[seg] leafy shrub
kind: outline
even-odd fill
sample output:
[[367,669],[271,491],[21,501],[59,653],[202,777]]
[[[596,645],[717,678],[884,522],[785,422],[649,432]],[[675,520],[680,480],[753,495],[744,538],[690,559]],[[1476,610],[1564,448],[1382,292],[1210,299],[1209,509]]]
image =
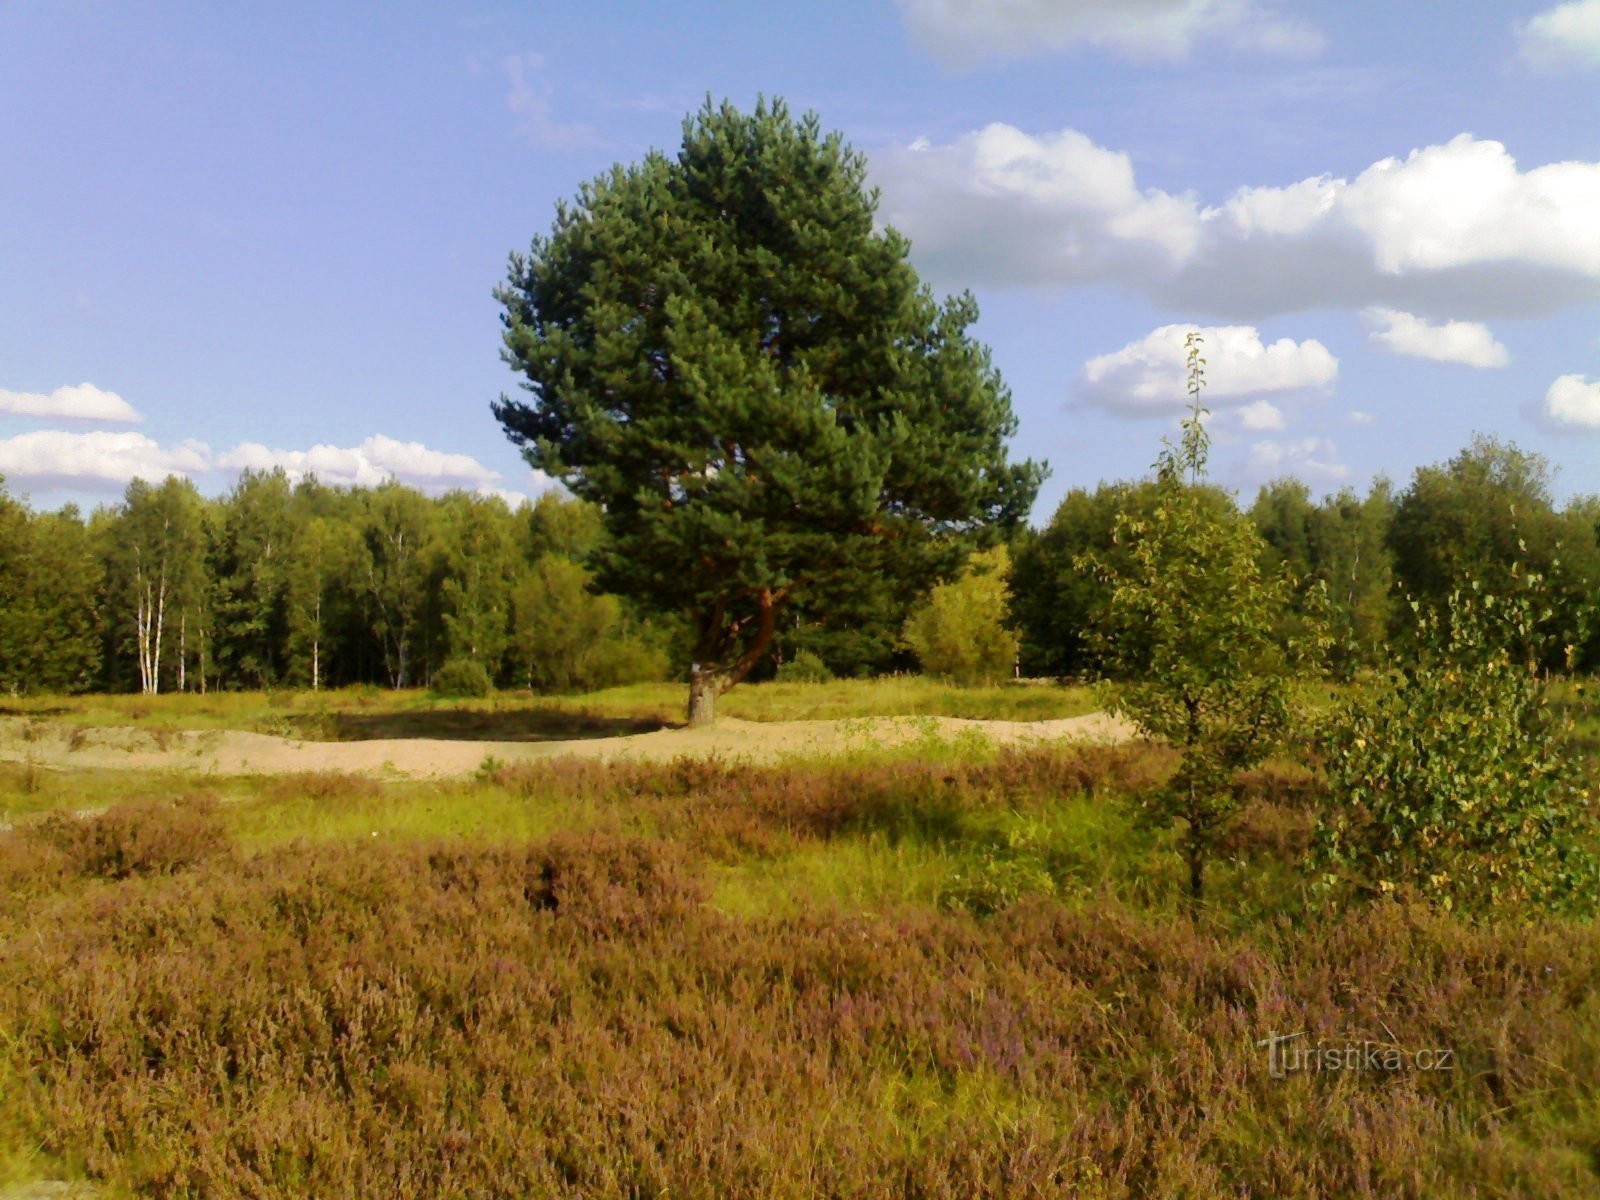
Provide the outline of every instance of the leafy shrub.
[[1421,660],[1364,689],[1330,718],[1323,734],[1331,803],[1319,827],[1315,850],[1323,885],[1340,895],[1413,894],[1452,908],[1484,910],[1503,905],[1549,905],[1593,899],[1594,862],[1586,809],[1589,799],[1563,749],[1563,734],[1538,671],[1535,641],[1537,580],[1526,580],[1521,591],[1503,597],[1471,591],[1453,593],[1445,617],[1416,604]]
[[671,670],[667,630],[649,624],[625,622],[617,631],[595,646],[579,672],[573,676],[568,688],[580,691],[593,690],[638,683],[657,682],[670,678]]
[[975,556],[957,580],[934,588],[927,600],[908,618],[903,636],[927,673],[967,685],[988,684],[1012,676],[1019,644],[1018,634],[1003,624],[1008,608],[1009,555],[1003,546]]
[[776,678],[779,682],[810,683],[828,682],[834,678],[834,674],[819,655],[809,650],[802,650],[777,667]]
[[979,916],[991,915],[1009,908],[1027,896],[1050,896],[1056,892],[1056,882],[1042,856],[1043,847],[1027,828],[1023,827],[1007,836],[1003,844],[985,847],[980,856],[956,875],[941,898],[946,907],[965,910]]
[[484,666],[475,660],[458,658],[447,661],[433,677],[431,690],[437,694],[450,697],[483,697],[492,694],[494,690],[493,682]]

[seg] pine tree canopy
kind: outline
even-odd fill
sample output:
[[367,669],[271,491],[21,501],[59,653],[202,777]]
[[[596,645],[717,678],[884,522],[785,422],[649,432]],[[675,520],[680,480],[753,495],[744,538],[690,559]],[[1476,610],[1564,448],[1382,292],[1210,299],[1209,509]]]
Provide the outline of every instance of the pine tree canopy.
[[501,289],[506,362],[526,377],[522,399],[500,398],[493,411],[530,463],[602,507],[610,536],[598,565],[600,584],[659,609],[689,613],[696,625],[697,694],[705,693],[690,719],[710,719],[710,698],[742,678],[767,650],[778,613],[802,600],[808,611],[869,612],[889,594],[913,592],[956,569],[967,550],[1015,527],[1026,516],[1044,472],[1033,462],[1007,463],[1005,441],[1016,429],[1009,396],[985,349],[966,334],[978,313],[970,294],[938,303],[907,261],[908,242],[893,230],[874,228],[876,194],[865,187],[866,160],[809,115],[796,121],[780,101],[759,102],[752,114],[708,103],[685,122],[682,148],[674,159],[655,151],[637,165],[615,167],[558,208],[553,230],[513,257]]

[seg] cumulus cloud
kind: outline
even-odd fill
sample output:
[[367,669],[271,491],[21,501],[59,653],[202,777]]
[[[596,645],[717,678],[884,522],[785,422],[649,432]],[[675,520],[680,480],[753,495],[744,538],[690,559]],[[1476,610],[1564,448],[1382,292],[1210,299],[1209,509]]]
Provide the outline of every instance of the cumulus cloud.
[[567,149],[589,143],[594,137],[594,128],[582,123],[562,123],[554,117],[553,88],[549,82],[537,79],[544,65],[544,58],[535,51],[502,59],[501,66],[508,83],[506,102],[522,133],[538,146],[551,149]]
[[1510,361],[1509,353],[1484,324],[1474,322],[1452,321],[1436,324],[1399,310],[1376,307],[1366,311],[1367,320],[1375,326],[1370,339],[1396,354],[1420,357],[1483,369],[1507,366]]
[[216,465],[225,470],[267,470],[280,466],[295,480],[310,474],[331,485],[376,486],[392,477],[417,486],[467,487],[490,484],[501,476],[468,455],[439,452],[416,442],[402,442],[377,433],[356,446],[347,448],[320,443],[305,451],[272,449],[257,442],[242,443],[218,457]]
[[1542,423],[1557,429],[1576,431],[1600,432],[1600,379],[1591,381],[1578,374],[1568,374],[1560,377],[1551,384],[1534,415]]
[[[517,491],[495,487],[485,484],[480,484],[474,490],[477,495],[485,497],[496,497],[502,500],[508,507],[514,511],[533,502],[533,498],[528,494]],[[536,472],[539,479],[548,484],[548,478]]]
[[[86,488],[120,487],[135,478],[158,480],[170,474],[188,475],[282,468],[294,482],[314,473],[324,484],[373,487],[392,478],[425,491],[436,492],[460,488],[502,498],[514,508],[528,501],[528,495],[501,487],[502,475],[467,455],[436,451],[416,442],[403,442],[377,433],[353,448],[319,444],[308,450],[280,450],[249,441],[217,454],[204,443],[191,440],[167,447],[142,434],[103,432],[72,433],[47,429],[0,440],[0,475],[44,487],[76,486]],[[536,491],[548,487],[551,480],[535,471],[532,482]]]
[[77,433],[44,429],[0,440],[0,473],[9,479],[29,481],[44,486],[73,485],[98,488],[114,485],[120,487],[135,478],[160,479],[172,474],[189,475],[204,472],[211,466],[211,453],[206,444],[192,440],[165,447],[141,433],[100,431]]
[[1285,418],[1283,412],[1269,401],[1260,400],[1239,408],[1236,414],[1241,428],[1254,432],[1282,431],[1285,427]]
[[873,172],[884,193],[883,218],[912,238],[917,258],[934,276],[1002,284],[1067,284],[1159,275],[1195,255],[1200,232],[1194,200],[1138,188],[1129,156],[1097,146],[1086,136],[1072,129],[1036,137],[997,122],[940,147],[921,139],[904,150],[891,150],[873,157]]
[[1516,27],[1520,60],[1534,68],[1553,69],[1600,66],[1600,0],[1574,0],[1548,9]]
[[1219,205],[1203,206],[1195,196],[1139,187],[1130,158],[1068,130],[1036,136],[999,123],[939,146],[920,141],[873,155],[873,178],[883,191],[882,217],[912,239],[915,260],[932,278],[946,284],[1067,286],[1113,279],[1172,307],[1246,318],[1324,307],[1361,308],[1375,305],[1435,316],[1532,315],[1600,294],[1600,162],[1562,162],[1521,170],[1503,144],[1466,135],[1371,165],[1353,179],[1319,176],[1281,186],[1244,187]]
[[1243,482],[1258,484],[1283,476],[1293,476],[1312,484],[1330,484],[1346,480],[1351,474],[1349,467],[1337,461],[1337,449],[1332,441],[1324,437],[1313,436],[1292,440],[1260,440],[1251,444],[1242,464],[1234,474]]
[[1198,47],[1220,46],[1298,56],[1316,52],[1323,45],[1320,33],[1305,20],[1283,13],[1283,5],[1266,0],[1006,0],[898,0],[905,26],[928,50],[952,65],[969,66],[985,59],[1009,59],[1089,45],[1134,60],[1182,60]]
[[137,411],[118,394],[104,390],[86,382],[78,385],[58,387],[49,393],[19,392],[0,389],[0,413],[38,418],[133,423],[142,420]]
[[[1201,327],[1207,384],[1202,397],[1209,408],[1242,407],[1237,419],[1245,428],[1261,430],[1281,428],[1282,413],[1263,399],[1246,405],[1245,400],[1270,393],[1291,394],[1328,388],[1337,377],[1338,359],[1314,338],[1299,342],[1285,337],[1267,345],[1253,326]],[[1114,352],[1091,359],[1084,368],[1075,389],[1083,401],[1127,415],[1171,414],[1187,403],[1185,341],[1193,326],[1166,325]]]

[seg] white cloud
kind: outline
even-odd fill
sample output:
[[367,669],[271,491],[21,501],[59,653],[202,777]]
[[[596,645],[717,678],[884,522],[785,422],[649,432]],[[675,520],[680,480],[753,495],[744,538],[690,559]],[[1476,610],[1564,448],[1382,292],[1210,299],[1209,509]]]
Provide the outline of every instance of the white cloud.
[[1542,402],[1533,415],[1543,423],[1554,428],[1577,431],[1600,431],[1600,379],[1590,381],[1578,374],[1568,374],[1558,378],[1550,385]]
[[78,385],[58,387],[48,394],[0,390],[0,414],[56,419],[133,423],[141,420],[140,415],[118,394],[104,390],[86,382]]
[[1321,307],[1360,308],[1375,305],[1435,316],[1530,315],[1600,294],[1600,162],[1561,162],[1522,171],[1501,143],[1467,135],[1375,163],[1352,179],[1319,176],[1286,185],[1242,188],[1221,204],[1205,207],[1194,197],[1139,187],[1130,159],[1071,130],[1035,136],[1002,124],[942,144],[881,151],[873,157],[874,181],[883,189],[882,218],[911,238],[916,264],[938,282],[963,286],[1068,285],[1110,280],[1135,288],[1172,307],[1249,318]]
[[567,149],[591,142],[595,135],[592,127],[582,123],[561,123],[555,119],[552,101],[553,87],[548,81],[535,82],[535,78],[544,66],[544,57],[534,52],[504,58],[501,64],[509,85],[506,100],[507,107],[515,115],[520,131],[538,146],[551,149]]
[[1345,423],[1354,426],[1368,426],[1375,423],[1376,418],[1372,413],[1360,410],[1352,410],[1345,415]]
[[[515,511],[531,503],[533,497],[521,492],[480,484],[474,490],[477,495],[484,497],[498,497],[511,509]],[[548,486],[550,481],[541,473],[536,473],[536,478]]]
[[[350,448],[319,444],[308,450],[279,450],[249,441],[217,454],[202,442],[190,440],[166,447],[143,434],[130,432],[71,433],[46,429],[0,440],[0,475],[41,486],[120,487],[135,478],[159,480],[170,474],[191,475],[282,468],[294,482],[314,473],[324,484],[371,487],[393,478],[430,493],[464,487],[481,495],[498,495],[514,508],[529,500],[526,494],[499,486],[503,476],[468,455],[447,453],[377,434]],[[529,479],[535,492],[552,485],[550,480],[538,471]]]
[[295,481],[311,473],[329,485],[374,487],[392,477],[419,487],[466,487],[491,484],[502,476],[468,455],[444,453],[415,442],[401,442],[378,433],[349,449],[321,443],[307,450],[271,449],[260,443],[244,442],[219,456],[215,466],[227,470],[267,470],[281,466]]
[[872,159],[874,179],[883,189],[883,220],[912,238],[918,263],[937,277],[1000,284],[1067,284],[1165,275],[1197,252],[1200,220],[1194,199],[1138,188],[1129,156],[1097,146],[1086,136],[1071,129],[1035,137],[999,122],[939,147],[921,137],[908,148],[885,151]]
[[1600,0],[1575,0],[1548,9],[1516,27],[1520,60],[1534,68],[1557,69],[1578,66],[1600,66]]
[[[1200,327],[1206,364],[1203,401],[1210,407],[1243,406],[1239,419],[1246,429],[1281,428],[1282,414],[1270,403],[1243,404],[1244,398],[1327,389],[1337,377],[1338,361],[1320,341],[1283,338],[1267,345],[1253,326]],[[1194,326],[1166,325],[1113,353],[1098,356],[1086,363],[1076,387],[1084,401],[1128,415],[1171,414],[1187,404],[1185,339]]]
[[1489,329],[1481,323],[1457,321],[1434,324],[1414,315],[1394,309],[1375,307],[1366,312],[1368,320],[1378,326],[1370,335],[1372,340],[1397,354],[1420,357],[1484,369],[1506,366],[1511,360],[1506,347],[1497,341]]
[[109,485],[121,486],[135,478],[158,480],[171,474],[188,475],[203,472],[211,466],[210,449],[203,443],[190,440],[166,448],[142,433],[93,431],[81,434],[45,429],[0,440],[0,473],[11,479],[32,481],[45,486],[70,485],[97,488]]
[[1264,399],[1244,406],[1236,411],[1241,428],[1254,432],[1282,431],[1285,427],[1285,417],[1281,410]]
[[1256,485],[1289,474],[1308,483],[1335,483],[1347,479],[1351,473],[1349,467],[1336,461],[1337,449],[1330,439],[1313,436],[1289,441],[1263,440],[1252,443],[1242,464],[1234,474],[1243,482]]
[[951,0],[897,0],[907,29],[929,50],[952,65],[968,66],[985,59],[1018,58],[1085,45],[1137,60],[1183,60],[1198,47],[1224,46],[1276,54],[1303,55],[1316,52],[1323,45],[1320,33],[1306,21],[1281,13],[1282,6],[1269,0]]

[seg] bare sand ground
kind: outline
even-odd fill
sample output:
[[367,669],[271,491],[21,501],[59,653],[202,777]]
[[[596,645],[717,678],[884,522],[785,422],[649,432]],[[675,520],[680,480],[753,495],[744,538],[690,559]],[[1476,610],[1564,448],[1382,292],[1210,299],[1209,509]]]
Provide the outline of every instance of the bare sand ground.
[[0,718],[0,761],[31,762],[51,770],[98,769],[171,771],[224,775],[264,775],[330,771],[407,778],[446,778],[470,775],[489,758],[509,764],[560,756],[607,760],[670,761],[686,757],[765,762],[904,746],[923,739],[951,741],[977,737],[998,745],[1042,744],[1064,740],[1118,742],[1135,737],[1132,727],[1106,713],[1040,722],[987,721],[937,717],[865,718],[759,723],[724,717],[710,728],[676,728],[626,736],[543,742],[460,741],[420,738],[332,742],[308,741],[240,731],[150,731],[124,727],[83,729],[24,718]]

